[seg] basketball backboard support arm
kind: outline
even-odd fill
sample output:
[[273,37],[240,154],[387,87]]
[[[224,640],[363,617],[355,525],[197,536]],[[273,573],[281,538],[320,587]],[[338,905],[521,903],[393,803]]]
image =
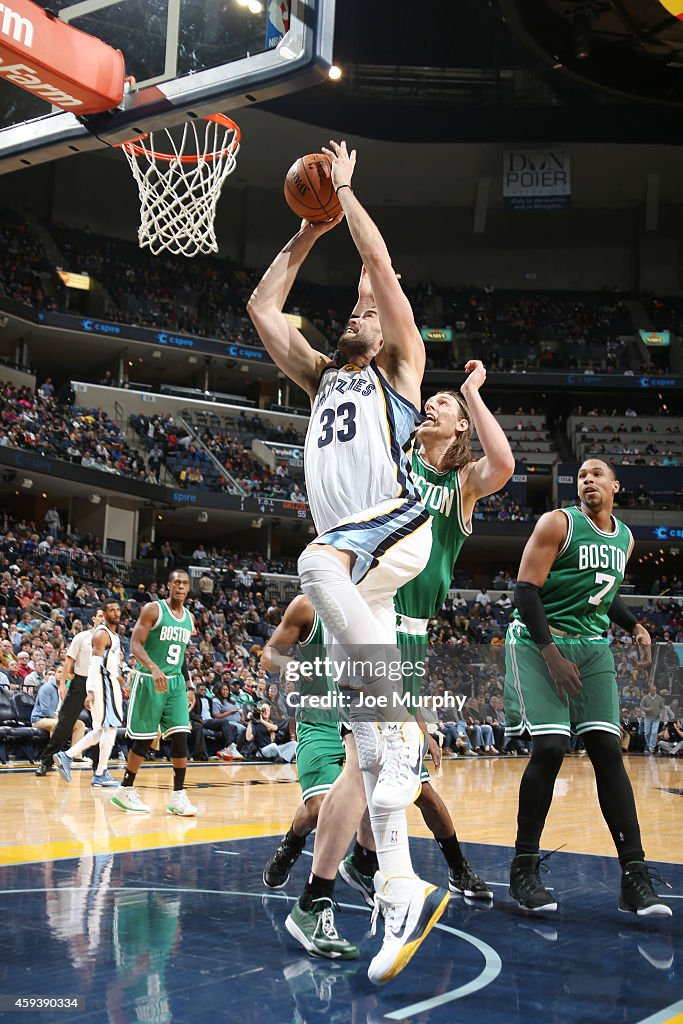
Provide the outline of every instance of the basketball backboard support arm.
[[[335,0],[293,0],[290,13],[289,30],[276,46],[217,67],[211,67],[165,81],[152,78],[127,95],[119,107],[106,113],[79,118],[70,112],[57,112],[22,122],[0,130],[0,173],[6,173],[44,162],[113,145],[155,129],[172,126],[186,119],[200,117],[220,111],[228,112],[310,86],[325,78],[333,59]],[[111,5],[112,0],[85,0],[64,11],[74,20],[74,10],[90,11]],[[170,13],[178,8],[178,0],[168,0]],[[167,45],[164,73],[170,68]]]

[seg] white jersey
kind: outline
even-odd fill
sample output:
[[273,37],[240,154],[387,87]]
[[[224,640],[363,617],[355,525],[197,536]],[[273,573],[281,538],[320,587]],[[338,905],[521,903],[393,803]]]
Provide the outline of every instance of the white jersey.
[[390,387],[373,362],[362,369],[349,363],[341,368],[329,367],[323,372],[313,405],[305,442],[305,472],[307,493],[312,515],[319,534],[324,533],[344,518],[397,498],[420,498],[410,475],[410,454],[414,432],[419,420],[419,413],[413,405]]
[[122,702],[122,695],[118,678],[121,668],[121,648],[119,636],[111,631],[106,625],[100,625],[93,631],[93,635],[103,629],[108,635],[109,644],[102,661],[102,667],[99,678],[100,684],[94,690],[95,698],[91,713],[94,728],[104,727],[118,727],[123,724]]

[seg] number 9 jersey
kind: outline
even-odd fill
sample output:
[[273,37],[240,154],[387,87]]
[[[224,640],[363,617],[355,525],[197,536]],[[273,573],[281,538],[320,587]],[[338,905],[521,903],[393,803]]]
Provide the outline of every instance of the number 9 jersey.
[[[181,675],[186,649],[192,634],[193,624],[190,612],[184,607],[182,618],[178,618],[173,614],[165,600],[156,601],[159,610],[156,624],[149,632],[144,648],[150,659],[168,676]],[[149,674],[146,667],[138,663],[136,667],[137,671],[145,675]]]
[[313,405],[305,443],[305,470],[307,494],[314,522],[320,535],[329,530],[346,517],[371,508],[389,500],[405,498],[420,500],[420,495],[410,475],[410,456],[413,434],[420,419],[418,410],[391,387],[380,373],[374,362],[362,369],[350,363],[340,368],[329,366],[323,372]]

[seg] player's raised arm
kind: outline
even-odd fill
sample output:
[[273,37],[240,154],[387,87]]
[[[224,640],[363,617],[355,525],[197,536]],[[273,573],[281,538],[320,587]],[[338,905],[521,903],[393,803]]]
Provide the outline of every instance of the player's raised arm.
[[317,239],[341,221],[342,215],[330,221],[314,225],[304,220],[300,229],[275,258],[252,294],[247,305],[247,311],[266,349],[278,367],[313,398],[317,390],[320,376],[325,366],[330,363],[329,358],[311,347],[303,335],[283,314],[283,308],[300,267]]
[[149,636],[150,631],[156,626],[159,616],[159,606],[155,601],[145,605],[133,629],[131,638],[130,651],[140,664],[145,667],[154,680],[154,687],[157,692],[166,692],[169,687],[164,673],[151,659],[145,650],[144,646]]
[[465,519],[469,518],[466,507],[471,502],[472,506],[480,498],[500,490],[508,481],[514,472],[515,462],[507,437],[481,397],[480,390],[486,379],[486,370],[481,360],[471,360],[464,366],[469,375],[461,387],[461,392],[467,403],[473,424],[484,451],[483,457],[471,465],[463,475],[463,498],[465,505]]
[[352,191],[351,182],[356,158],[355,151],[349,154],[345,142],[337,143],[331,140],[329,149],[322,148],[332,162],[332,180],[346,217],[349,229],[368,275],[381,325],[384,342],[383,358],[398,390],[419,408],[420,402],[419,385],[423,376],[426,358],[423,341],[415,324],[412,308],[395,273],[387,247],[377,226]]
[[567,517],[559,509],[542,515],[523,551],[515,590],[515,602],[520,615],[532,639],[537,645],[547,665],[559,696],[575,696],[582,688],[580,673],[574,663],[563,657],[553,640],[542,601],[540,591],[548,576],[555,560],[566,539],[567,529]]
[[308,598],[303,595],[298,595],[288,606],[281,621],[263,649],[260,663],[262,668],[269,672],[274,672],[278,671],[292,660],[291,655],[285,654],[299,642],[306,639],[310,632],[314,622],[315,612]]

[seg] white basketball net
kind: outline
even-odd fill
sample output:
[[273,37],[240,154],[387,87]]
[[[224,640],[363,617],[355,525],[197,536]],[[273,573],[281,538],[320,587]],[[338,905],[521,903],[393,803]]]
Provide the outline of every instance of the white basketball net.
[[239,144],[239,129],[229,119],[215,120],[211,118],[198,122],[192,121],[185,123],[180,140],[177,144],[169,130],[163,129],[144,138],[121,144],[138,187],[141,204],[141,219],[138,234],[140,248],[148,247],[154,255],[164,251],[189,257],[218,251],[215,230],[216,209],[224,181],[235,168]]

